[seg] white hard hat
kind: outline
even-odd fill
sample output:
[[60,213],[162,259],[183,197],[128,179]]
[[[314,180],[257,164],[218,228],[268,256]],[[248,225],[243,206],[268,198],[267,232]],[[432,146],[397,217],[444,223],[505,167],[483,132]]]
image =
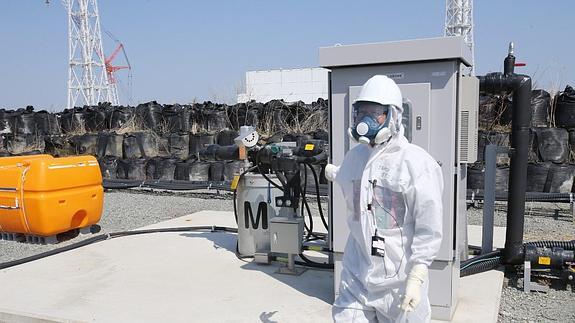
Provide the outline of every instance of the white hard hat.
[[401,92],[395,81],[384,75],[376,75],[367,80],[366,82],[362,87],[359,95],[354,102],[363,101],[375,102],[384,105],[392,105],[396,107],[399,113],[403,113],[403,101]]

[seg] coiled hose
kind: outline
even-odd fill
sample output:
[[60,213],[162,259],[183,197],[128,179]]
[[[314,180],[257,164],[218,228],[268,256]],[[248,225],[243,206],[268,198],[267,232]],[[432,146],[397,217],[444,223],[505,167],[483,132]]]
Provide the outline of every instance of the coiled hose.
[[460,265],[460,277],[463,277],[487,271],[494,269],[499,266],[502,262],[502,257],[501,250],[497,250],[492,252],[481,255],[463,262]]
[[[502,250],[498,250],[484,254],[468,260],[461,263],[460,268],[460,277],[463,277],[495,269],[502,264]],[[557,247],[567,250],[575,250],[575,239],[570,241],[542,241],[528,242],[523,244],[524,248],[527,246],[544,247],[550,248]]]
[[557,247],[562,248],[566,250],[575,250],[575,240],[570,240],[572,241],[544,241],[528,242],[523,245],[526,246],[545,247],[550,248]]

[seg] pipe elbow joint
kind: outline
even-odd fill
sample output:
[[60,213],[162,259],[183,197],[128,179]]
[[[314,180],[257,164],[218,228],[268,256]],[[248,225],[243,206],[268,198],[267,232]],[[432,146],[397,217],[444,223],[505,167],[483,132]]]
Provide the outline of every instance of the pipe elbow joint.
[[518,89],[526,87],[528,87],[529,91],[531,91],[531,87],[532,81],[530,76],[520,74],[516,74],[514,75],[513,76],[513,87],[514,89]]
[[524,246],[521,240],[517,242],[509,245],[506,245],[503,251],[503,263],[507,265],[519,265],[523,263],[524,259]]
[[498,72],[489,73],[484,76],[479,76],[480,84],[480,91],[488,93],[494,93],[494,94],[502,92],[507,91],[509,84],[509,80],[508,76],[507,76],[502,73]]

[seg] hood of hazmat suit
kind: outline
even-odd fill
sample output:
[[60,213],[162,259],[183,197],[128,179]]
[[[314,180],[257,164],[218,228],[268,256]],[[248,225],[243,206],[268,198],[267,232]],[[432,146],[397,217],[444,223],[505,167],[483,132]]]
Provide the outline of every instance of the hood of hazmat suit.
[[358,97],[353,104],[353,126],[348,129],[348,134],[351,138],[360,143],[375,145],[385,144],[400,131],[401,116],[403,112],[403,103],[401,92],[395,82],[386,76],[382,75],[376,75],[368,80],[362,88]]
[[[361,100],[372,100],[389,106],[388,119],[396,128],[388,140],[379,144],[358,144],[348,152],[339,168],[334,174],[336,182],[342,190],[347,204],[347,222],[350,232],[344,253],[339,296],[334,304],[334,320],[339,321],[355,321],[349,318],[365,318],[357,321],[369,321],[376,316],[379,321],[394,321],[403,314],[400,307],[405,290],[406,279],[414,265],[421,264],[429,266],[439,251],[442,237],[442,200],[443,181],[441,167],[425,150],[407,141],[401,122],[401,94],[395,82],[384,76],[376,76],[365,83],[371,88],[378,88],[382,94],[368,96],[363,89],[360,95]],[[430,307],[427,295],[427,280],[423,284],[421,301],[414,311],[407,313],[408,321],[428,321],[430,317]],[[378,241],[378,253],[374,255],[374,235],[383,238]],[[385,98],[390,92],[396,98],[391,102]]]

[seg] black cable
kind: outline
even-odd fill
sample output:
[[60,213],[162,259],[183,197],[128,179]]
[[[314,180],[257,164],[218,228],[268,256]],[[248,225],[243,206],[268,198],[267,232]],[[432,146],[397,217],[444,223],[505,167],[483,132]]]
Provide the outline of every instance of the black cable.
[[[306,163],[305,165],[309,167],[311,170],[314,177],[315,184],[316,188],[315,192],[316,194],[316,198],[320,215],[320,217],[325,228],[325,229],[329,231],[328,224],[324,216],[324,214],[322,208],[319,190],[319,182],[316,171],[313,168],[310,164]],[[306,170],[306,174],[307,176],[307,172]]]
[[[375,193],[373,189],[372,190],[372,194],[373,200],[375,200],[379,207],[387,213],[393,219],[396,224],[398,229],[399,229],[401,242],[402,256],[400,260],[400,262],[394,275],[392,276],[388,276],[387,274],[387,270],[384,265],[384,267],[386,270],[386,274],[384,278],[392,278],[398,276],[402,264],[404,259],[405,259],[405,250],[403,238],[403,229],[401,225],[399,224],[397,219],[391,212],[387,211],[384,206],[380,204]],[[374,212],[372,209],[372,215],[374,219],[375,225],[377,231],[377,220]],[[404,212],[404,222],[405,220],[405,210]]]
[[245,259],[253,259],[254,257],[255,256],[243,255],[239,252],[239,240],[236,240],[236,244],[235,255],[239,260],[246,262]]
[[258,164],[258,170],[261,175],[271,184],[275,187],[279,189],[283,192],[283,187],[280,186],[274,182],[262,172]]
[[334,268],[334,264],[324,263],[320,263],[313,261],[308,258],[302,253],[300,253],[299,256],[304,261],[303,263],[301,262],[296,261],[295,263],[297,264],[301,264],[306,265],[317,268],[328,269],[332,269]]
[[237,205],[236,207],[237,199],[237,191],[235,188],[233,191],[233,208],[234,214],[236,225],[240,226],[239,225],[238,222]]
[[491,258],[483,259],[464,268],[460,270],[460,277],[463,277],[483,272],[494,269],[501,265],[501,257],[495,257]]
[[307,180],[307,171],[305,171],[304,174],[303,188],[299,191],[301,192],[302,205],[300,206],[301,216],[304,220],[304,227],[307,232],[307,234],[306,239],[310,237],[312,232],[313,232],[313,218],[312,218],[310,213],[308,211],[310,224],[309,227],[305,221],[304,208],[304,206],[306,202]]
[[485,259],[492,258],[496,257],[501,256],[501,249],[500,251],[499,249],[494,251],[486,253],[481,255],[467,260],[460,263],[460,268],[463,268],[475,262]]
[[[237,208],[236,203],[237,205],[237,186],[236,188],[231,190],[233,190],[233,207],[236,224],[237,225],[238,225],[238,221]],[[239,177],[237,185],[239,185],[239,181],[242,179],[245,174],[254,170],[259,167],[255,166],[252,166],[254,167],[251,167],[240,174]]]
[[0,263],[0,269],[4,269],[41,259],[64,252],[72,250],[95,243],[111,239],[128,236],[157,233],[180,232],[198,231],[219,232],[226,232],[237,233],[237,229],[233,228],[217,226],[197,226],[195,227],[185,227],[167,228],[151,229],[128,231],[117,232],[105,234],[101,234],[66,246],[41,253],[31,256],[23,258],[2,263]]
[[327,247],[312,245],[304,245],[303,247],[302,245],[302,250],[307,250],[321,252],[326,252],[333,253],[333,250],[332,250]]
[[541,241],[527,242],[523,245],[527,246],[526,245],[538,247],[545,247],[550,248],[557,247],[562,248],[566,250],[575,250],[575,240],[570,240],[572,241]]

